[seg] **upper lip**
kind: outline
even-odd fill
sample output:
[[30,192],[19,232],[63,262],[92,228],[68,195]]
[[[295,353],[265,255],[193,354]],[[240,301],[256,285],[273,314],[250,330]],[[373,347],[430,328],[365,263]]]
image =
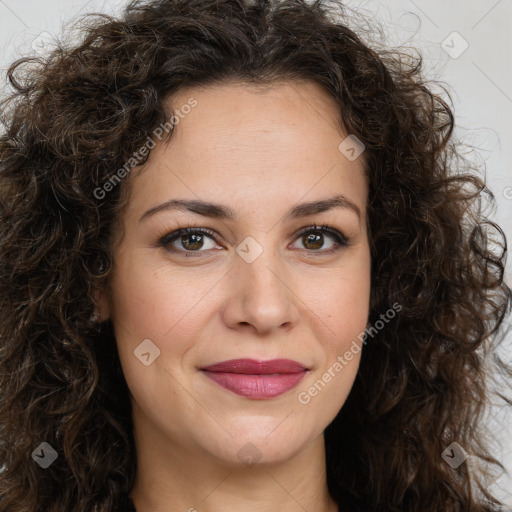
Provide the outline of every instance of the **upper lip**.
[[222,372],[244,374],[254,375],[277,374],[289,374],[302,372],[308,370],[306,366],[296,361],[288,359],[277,359],[264,361],[251,359],[233,359],[231,360],[223,361],[206,367],[202,367],[201,370],[213,372]]

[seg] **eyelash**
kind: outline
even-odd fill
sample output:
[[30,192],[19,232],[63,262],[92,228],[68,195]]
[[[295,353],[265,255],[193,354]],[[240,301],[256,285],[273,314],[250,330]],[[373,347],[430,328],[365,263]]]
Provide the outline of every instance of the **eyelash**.
[[[208,235],[217,243],[215,232],[207,228],[200,228],[192,226],[181,228],[167,234],[158,240],[158,245],[173,253],[180,254],[187,256],[197,253],[203,253],[208,251],[201,250],[193,251],[184,249],[182,250],[170,249],[169,246],[177,239],[181,236],[189,234],[197,234]],[[337,230],[324,223],[320,226],[315,225],[304,228],[297,233],[296,239],[309,232],[313,232],[330,235],[334,240],[336,246],[328,250],[322,250],[300,249],[298,250],[323,255],[331,254],[349,246],[349,239]]]

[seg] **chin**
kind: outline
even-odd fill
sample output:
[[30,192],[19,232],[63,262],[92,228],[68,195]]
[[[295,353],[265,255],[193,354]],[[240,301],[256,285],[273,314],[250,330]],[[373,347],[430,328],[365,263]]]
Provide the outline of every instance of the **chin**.
[[207,449],[216,458],[220,460],[227,466],[238,467],[268,466],[283,463],[292,458],[303,450],[314,439],[306,438],[297,434],[289,431],[273,419],[272,423],[267,422],[264,429],[255,428],[254,422],[241,425],[239,429],[228,429],[237,433],[232,437],[228,435],[218,442],[215,446],[211,446],[211,437],[208,443],[210,445]]

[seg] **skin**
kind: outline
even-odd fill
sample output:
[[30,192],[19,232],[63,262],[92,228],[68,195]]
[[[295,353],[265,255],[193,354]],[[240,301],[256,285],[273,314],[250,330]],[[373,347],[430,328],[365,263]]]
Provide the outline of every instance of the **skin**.
[[[343,406],[355,379],[360,359],[360,351],[337,372],[331,367],[351,346],[362,347],[357,337],[367,327],[370,292],[370,256],[365,215],[368,187],[362,156],[351,162],[337,148],[346,135],[340,128],[336,104],[320,86],[307,82],[282,83],[263,89],[235,83],[183,89],[167,101],[176,109],[194,97],[199,104],[177,124],[170,143],[156,145],[143,169],[135,169],[127,180],[130,200],[122,215],[124,235],[114,254],[114,271],[108,286],[97,298],[101,319],[112,318],[121,362],[131,395],[138,466],[136,482],[131,495],[138,512],[219,511],[225,510],[298,512],[303,510],[330,512],[338,510],[326,487],[324,430]],[[310,370],[297,387],[273,399],[251,399],[234,394],[205,377],[200,367],[235,358],[271,359],[288,358],[305,364]],[[177,198],[210,201],[230,207],[236,212],[236,220],[219,220],[187,211],[163,210],[140,220],[145,211]],[[297,204],[331,197],[340,193],[359,208],[360,215],[343,206],[288,221],[284,213]],[[298,231],[313,225],[327,224],[348,238],[349,245],[329,254],[325,252],[336,246],[336,239],[326,232],[318,243]],[[217,237],[177,238],[165,248],[157,243],[164,235],[186,226],[212,229]],[[160,355],[146,367],[133,352],[147,338],[160,350]],[[250,235],[264,251],[249,264],[235,250]],[[305,404],[297,399],[330,369],[335,376]],[[241,448],[252,453],[258,462],[250,466],[238,456]]]

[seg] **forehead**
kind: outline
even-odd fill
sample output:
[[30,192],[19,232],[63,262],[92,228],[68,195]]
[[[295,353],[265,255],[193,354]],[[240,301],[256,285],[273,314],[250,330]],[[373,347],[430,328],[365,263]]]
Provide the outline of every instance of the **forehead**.
[[[351,161],[340,152],[339,145],[349,135],[342,129],[339,109],[335,101],[320,85],[310,82],[286,82],[263,87],[243,84],[223,84],[183,89],[166,100],[165,105],[177,115],[173,135],[168,143],[156,145],[139,179],[136,175],[138,195],[166,200],[172,190],[174,196],[214,196],[224,198],[226,202],[234,197],[247,200],[252,197],[273,196],[278,203],[286,196],[299,198],[310,192],[317,195],[332,195],[333,187],[342,193],[351,192],[362,197],[366,185],[363,158]],[[182,108],[190,104],[195,104],[194,108]]]
[[[261,85],[238,83],[226,83],[182,89],[166,100],[165,105],[178,112],[192,97],[198,102],[193,112],[181,117],[176,128],[179,132],[179,124],[186,124],[195,130],[187,132],[186,137],[197,135],[203,132],[217,132],[220,139],[225,132],[240,132],[251,141],[251,132],[260,136],[266,134],[279,135],[278,139],[273,138],[267,149],[277,150],[289,143],[296,143],[295,138],[288,140],[287,135],[295,136],[300,131],[310,131],[309,138],[316,135],[323,136],[336,134],[340,137],[344,135],[338,106],[335,101],[319,84],[308,81],[279,82],[268,85]],[[185,118],[189,118],[186,123],[181,123]]]

